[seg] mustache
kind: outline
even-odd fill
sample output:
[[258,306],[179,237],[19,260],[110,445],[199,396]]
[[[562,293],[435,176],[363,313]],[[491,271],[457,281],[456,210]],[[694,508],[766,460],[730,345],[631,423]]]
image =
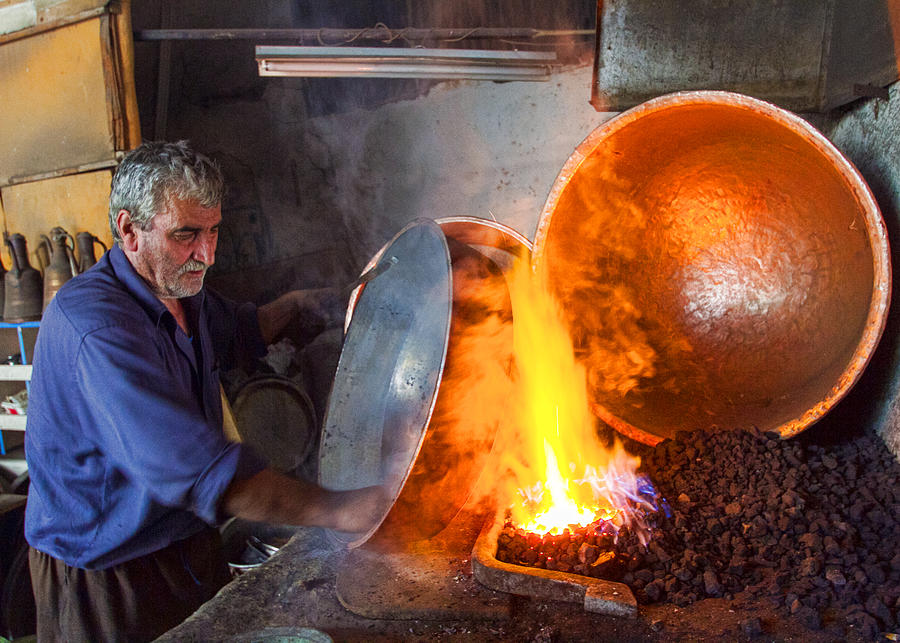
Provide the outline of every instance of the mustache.
[[196,260],[190,259],[184,264],[180,268],[178,274],[181,275],[190,272],[208,269],[208,265],[203,262]]

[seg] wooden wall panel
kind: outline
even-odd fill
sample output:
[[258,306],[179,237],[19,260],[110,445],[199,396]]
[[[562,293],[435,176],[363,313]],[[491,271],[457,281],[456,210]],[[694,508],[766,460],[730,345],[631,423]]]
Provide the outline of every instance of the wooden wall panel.
[[115,158],[114,137],[111,127],[103,57],[102,18],[98,17],[4,44],[0,49],[0,104],[2,111],[0,122],[0,186],[10,183],[10,178],[34,175],[107,161]]

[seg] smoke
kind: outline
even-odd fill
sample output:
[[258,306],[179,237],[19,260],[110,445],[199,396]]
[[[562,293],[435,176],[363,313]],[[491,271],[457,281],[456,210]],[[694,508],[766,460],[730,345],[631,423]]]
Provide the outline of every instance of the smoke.
[[[659,350],[653,343],[658,322],[651,305],[652,285],[635,278],[646,274],[647,257],[641,240],[653,234],[650,215],[633,185],[619,178],[612,165],[592,157],[583,163],[553,212],[551,233],[546,244],[546,253],[540,265],[541,273],[563,313],[577,356],[585,368],[592,399],[607,400],[612,398],[639,397],[643,385],[659,373]],[[674,342],[677,334],[667,334]],[[689,351],[689,347],[682,346],[681,351]]]
[[477,491],[479,479],[485,476],[495,439],[508,416],[513,403],[512,358],[512,313],[503,271],[495,262],[474,248],[448,237],[453,273],[453,309],[447,354],[437,399],[424,441],[403,489],[386,521],[383,530],[404,541],[429,538],[447,526],[464,506],[479,504],[491,496],[484,491]]
[[[558,301],[549,292],[541,274],[535,274],[527,257],[519,257],[492,288],[479,288],[481,309],[492,300],[498,325],[469,324],[454,360],[465,365],[448,399],[456,401],[472,398],[477,404],[458,408],[454,422],[485,423],[494,437],[493,448],[470,501],[489,505],[494,509],[511,509],[516,524],[526,524],[539,513],[565,525],[593,523],[599,511],[622,511],[627,503],[617,502],[624,493],[636,497],[638,459],[627,455],[619,442],[609,448],[598,439],[595,419],[590,412],[585,367],[577,361]],[[557,528],[544,521],[547,530]]]
[[[512,505],[519,491],[546,477],[546,442],[550,440],[563,477],[574,480],[605,469],[621,455],[621,444],[610,450],[597,439],[596,420],[590,413],[587,373],[601,374],[592,384],[614,392],[631,390],[653,367],[653,350],[638,343],[640,311],[623,289],[593,285],[597,292],[604,293],[609,305],[588,322],[601,324],[586,346],[595,351],[588,365],[606,358],[623,365],[601,364],[591,371],[578,361],[565,321],[569,312],[548,293],[544,273],[534,274],[527,251],[516,257],[489,253],[448,236],[453,280],[451,327],[447,353],[435,407],[420,449],[405,484],[379,532],[404,543],[430,538],[445,528],[462,509],[489,512]],[[632,471],[638,466],[632,458],[628,464]],[[615,330],[608,338],[604,332],[611,327]],[[589,496],[592,486],[582,484]]]

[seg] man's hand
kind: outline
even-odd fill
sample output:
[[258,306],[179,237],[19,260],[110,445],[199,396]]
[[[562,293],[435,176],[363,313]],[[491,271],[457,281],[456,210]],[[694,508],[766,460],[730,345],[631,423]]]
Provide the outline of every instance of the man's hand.
[[329,327],[341,325],[347,302],[341,300],[340,290],[336,288],[320,288],[318,289],[292,290],[269,303],[259,307],[257,312],[260,328],[264,341],[268,344],[273,342],[292,319],[296,318],[306,325],[319,325]]
[[222,509],[227,513],[247,520],[283,524],[325,527],[353,533],[365,532],[374,527],[379,519],[387,513],[389,500],[384,488],[376,486],[350,491],[330,491],[316,485],[281,474],[271,469],[265,469],[249,479],[231,482],[222,500]]
[[334,512],[334,529],[345,532],[358,533],[366,532],[376,525],[379,520],[383,518],[389,508],[389,498],[383,487],[374,486],[356,490],[339,492],[340,498],[338,506]]
[[342,298],[340,290],[336,288],[328,288],[310,289],[297,291],[297,301],[298,313],[302,319],[328,327],[342,324],[348,301]]

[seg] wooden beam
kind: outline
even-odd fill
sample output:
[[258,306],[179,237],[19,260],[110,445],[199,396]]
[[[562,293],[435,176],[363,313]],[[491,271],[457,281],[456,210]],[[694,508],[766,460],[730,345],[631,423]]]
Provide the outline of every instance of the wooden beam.
[[26,176],[19,176],[11,177],[5,182],[0,182],[0,187],[8,187],[36,181],[60,177],[103,169],[116,166],[121,158],[119,153],[115,158],[108,159],[91,163],[84,164]]
[[93,18],[103,14],[107,12],[109,0],[72,0],[53,5],[52,9],[42,9],[38,11],[38,22],[35,26],[6,34],[0,35],[0,45],[17,40]]

